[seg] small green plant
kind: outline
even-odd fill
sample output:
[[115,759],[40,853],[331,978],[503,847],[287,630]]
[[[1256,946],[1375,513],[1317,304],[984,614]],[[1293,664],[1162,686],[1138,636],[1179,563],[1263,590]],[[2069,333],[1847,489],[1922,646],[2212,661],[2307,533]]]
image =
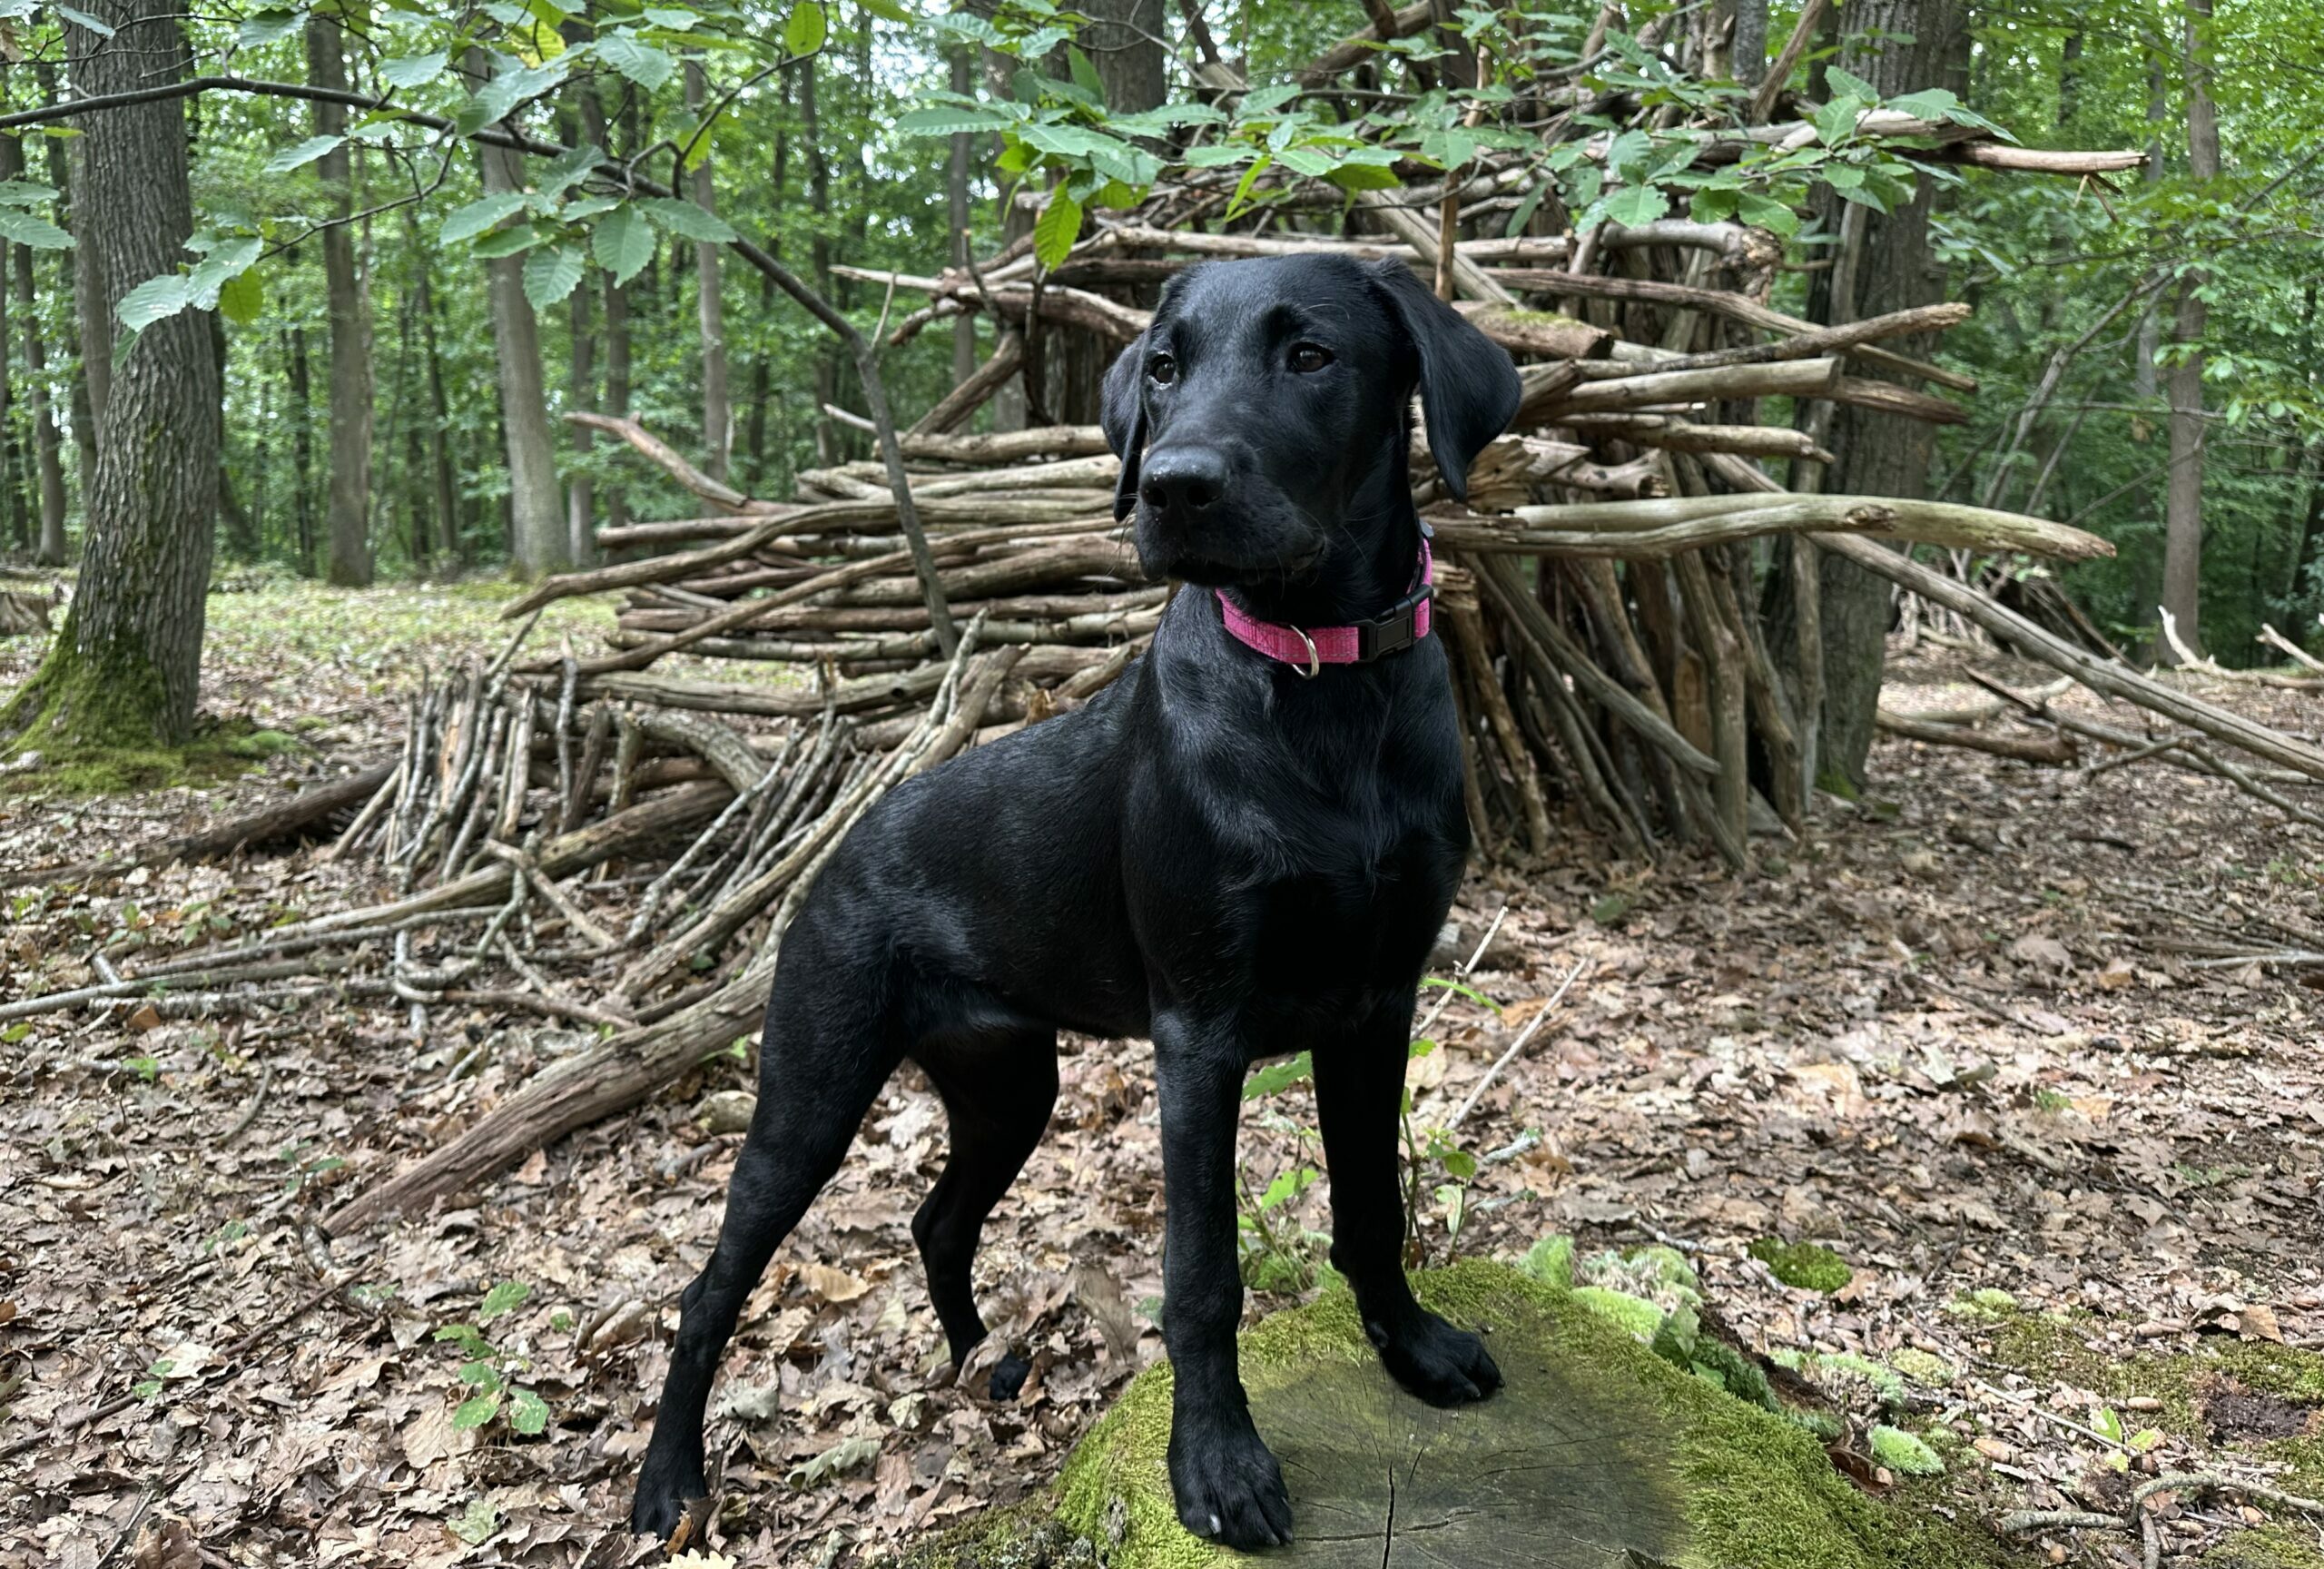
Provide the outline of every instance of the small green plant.
[[544,1431],[551,1413],[547,1403],[537,1392],[517,1381],[530,1367],[528,1359],[492,1344],[478,1327],[514,1310],[530,1297],[530,1286],[519,1281],[504,1281],[490,1288],[477,1313],[477,1325],[456,1321],[437,1329],[434,1339],[457,1346],[464,1360],[458,1373],[461,1383],[475,1391],[454,1410],[453,1426],[461,1431],[481,1427],[506,1411],[512,1430],[530,1436]]
[[[1244,1282],[1256,1289],[1303,1290],[1313,1286],[1325,1267],[1318,1258],[1326,1238],[1298,1226],[1288,1208],[1324,1174],[1316,1163],[1323,1143],[1316,1129],[1286,1116],[1275,1115],[1268,1125],[1293,1135],[1300,1154],[1292,1164],[1275,1173],[1257,1192],[1244,1180],[1238,1226]],[[1403,1150],[1402,1184],[1407,1224],[1406,1265],[1424,1268],[1433,1256],[1424,1199],[1443,1219],[1443,1254],[1454,1255],[1470,1214],[1469,1190],[1481,1164],[1451,1130],[1417,1122],[1411,1090],[1402,1090],[1399,1122]],[[1274,1098],[1313,1080],[1312,1055],[1304,1051],[1252,1073],[1243,1090],[1246,1101]],[[1430,976],[1423,987],[1451,991],[1499,1012],[1498,1003],[1460,981]],[[1435,1053],[1438,1042],[1423,1038],[1410,1042],[1407,1063]]]

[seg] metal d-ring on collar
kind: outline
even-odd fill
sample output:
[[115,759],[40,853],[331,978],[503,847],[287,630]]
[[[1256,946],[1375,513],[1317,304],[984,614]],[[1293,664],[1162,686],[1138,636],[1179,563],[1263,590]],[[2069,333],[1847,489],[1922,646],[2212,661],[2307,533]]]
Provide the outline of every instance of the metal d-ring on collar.
[[1304,630],[1294,625],[1287,628],[1299,636],[1306,650],[1308,660],[1306,667],[1302,669],[1294,662],[1291,668],[1303,678],[1312,679],[1320,673],[1321,662],[1315,643]]

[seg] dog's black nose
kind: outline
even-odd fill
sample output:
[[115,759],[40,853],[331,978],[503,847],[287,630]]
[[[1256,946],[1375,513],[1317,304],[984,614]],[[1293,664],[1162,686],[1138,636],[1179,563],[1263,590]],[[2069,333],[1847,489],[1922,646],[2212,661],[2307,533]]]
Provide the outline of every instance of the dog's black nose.
[[1157,513],[1193,516],[1206,512],[1221,499],[1226,488],[1227,467],[1224,455],[1210,448],[1189,447],[1148,454],[1144,464],[1138,493],[1141,500]]

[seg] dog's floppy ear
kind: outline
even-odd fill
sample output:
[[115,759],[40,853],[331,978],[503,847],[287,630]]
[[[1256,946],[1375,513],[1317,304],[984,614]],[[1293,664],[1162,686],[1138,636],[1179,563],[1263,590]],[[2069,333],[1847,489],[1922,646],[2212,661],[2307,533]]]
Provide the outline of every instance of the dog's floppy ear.
[[1142,373],[1147,355],[1147,334],[1141,333],[1114,361],[1103,380],[1100,421],[1108,444],[1121,460],[1113,509],[1118,522],[1134,508],[1139,487],[1140,459],[1145,439],[1145,421],[1142,393]]
[[1400,324],[1416,347],[1419,363],[1419,386],[1430,449],[1448,492],[1457,500],[1466,501],[1468,467],[1481,450],[1503,430],[1516,412],[1521,395],[1521,380],[1508,353],[1429,291],[1411,267],[1400,261],[1380,262],[1373,271]]

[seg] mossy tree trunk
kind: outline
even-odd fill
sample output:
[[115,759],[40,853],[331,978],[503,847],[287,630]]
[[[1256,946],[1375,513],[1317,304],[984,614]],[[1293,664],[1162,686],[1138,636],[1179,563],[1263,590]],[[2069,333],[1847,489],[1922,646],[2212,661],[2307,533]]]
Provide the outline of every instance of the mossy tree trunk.
[[[206,591],[220,481],[222,390],[209,314],[187,311],[154,324],[139,335],[113,375],[103,410],[104,432],[88,496],[87,538],[79,589],[51,653],[0,720],[24,748],[174,745],[191,733],[196,705]],[[85,119],[79,140],[84,171],[76,186],[76,239],[100,287],[101,320],[112,321],[120,299],[143,281],[178,271],[192,228],[187,134],[179,98],[132,105]],[[92,0],[87,11],[113,30],[110,38],[75,23],[65,27],[69,64],[74,92],[86,97],[147,88],[183,75],[186,61],[176,6],[162,0]]]

